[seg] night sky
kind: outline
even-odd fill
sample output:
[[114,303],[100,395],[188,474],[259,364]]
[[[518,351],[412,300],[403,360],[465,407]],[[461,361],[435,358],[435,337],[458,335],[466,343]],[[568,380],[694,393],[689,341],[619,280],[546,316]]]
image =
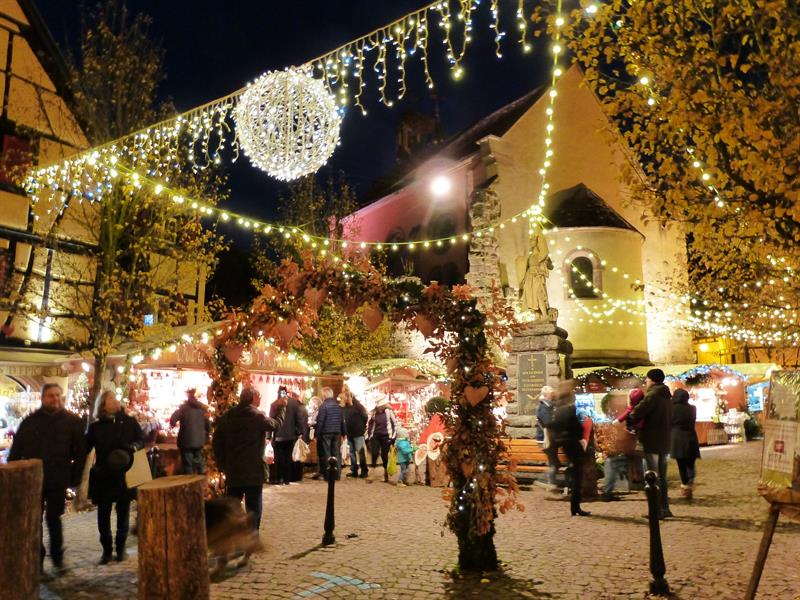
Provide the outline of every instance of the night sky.
[[[127,0],[131,11],[142,11],[153,17],[153,32],[166,49],[166,78],[161,91],[183,111],[236,90],[263,72],[295,64],[301,64],[426,4],[425,0],[339,0],[287,1]],[[539,43],[532,52],[524,55],[517,41],[514,0],[501,0],[501,23],[507,34],[503,44],[503,59],[494,57],[493,31],[489,27],[487,0],[482,3],[474,21],[473,39],[464,62],[465,77],[455,83],[447,73],[443,45],[433,38],[429,47],[431,70],[434,76],[445,138],[544,82],[549,60]],[[379,103],[377,89],[370,81],[362,97],[369,114],[364,118],[357,109],[347,111],[341,133],[341,143],[325,170],[343,171],[362,198],[375,180],[389,171],[395,163],[395,127],[404,111],[413,110],[432,114],[433,103],[415,59],[407,75],[409,90],[405,100],[388,109]],[[277,198],[283,186],[252,166],[243,156],[231,169],[231,200],[225,205],[230,209],[263,218],[274,218]],[[63,47],[74,47],[80,35],[80,3],[62,0],[35,0],[55,39]]]

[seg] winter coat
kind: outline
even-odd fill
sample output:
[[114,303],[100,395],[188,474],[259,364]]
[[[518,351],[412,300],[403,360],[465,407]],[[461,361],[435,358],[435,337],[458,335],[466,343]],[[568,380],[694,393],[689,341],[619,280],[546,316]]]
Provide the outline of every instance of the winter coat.
[[180,422],[180,427],[177,440],[177,444],[180,449],[200,449],[205,445],[210,429],[210,421],[207,415],[207,406],[195,399],[191,399],[184,402],[172,415],[170,419],[170,424],[173,428]]
[[236,487],[259,486],[265,483],[264,455],[266,442],[266,432],[280,429],[285,417],[285,406],[278,407],[273,417],[268,417],[262,412],[251,405],[239,404],[229,410],[218,419],[212,439],[212,447],[216,461],[225,475],[228,486]]
[[544,429],[546,429],[552,420],[555,412],[555,408],[552,402],[542,397],[539,402],[536,413],[536,439],[540,441],[544,439]]
[[[307,413],[301,403],[294,398],[288,397],[285,410],[285,416],[282,424],[275,433],[273,437],[276,442],[290,441],[294,442],[301,436],[306,436],[308,426],[307,417]],[[270,411],[271,417],[277,410],[277,401],[272,404]]]
[[95,449],[96,455],[95,464],[90,475],[90,484],[89,495],[95,504],[119,500],[128,490],[125,480],[125,469],[117,470],[110,468],[107,463],[110,452],[119,449],[132,453],[144,446],[144,434],[138,423],[134,418],[120,411],[112,416],[105,416],[90,424],[86,434],[87,450]]
[[367,429],[367,437],[371,439],[377,436],[381,436],[386,435],[391,440],[395,439],[397,426],[395,416],[393,410],[388,407],[382,413],[375,410],[372,411]]
[[344,418],[342,408],[335,399],[329,398],[324,401],[317,416],[315,432],[317,437],[326,434],[334,434],[345,435],[346,433]]
[[407,438],[397,440],[395,446],[397,453],[397,459],[398,463],[410,463],[413,457],[413,448],[410,442]]
[[666,454],[670,452],[671,437],[672,407],[671,394],[668,387],[663,384],[653,384],[647,390],[643,399],[630,413],[630,419],[634,422],[644,420],[644,428],[638,433],[645,453],[652,454]]
[[87,453],[84,432],[84,421],[75,414],[63,409],[50,413],[41,408],[21,421],[8,456],[8,461],[39,458],[43,461],[43,490],[57,490],[77,486],[80,482]]
[[671,447],[670,453],[673,458],[700,458],[699,444],[695,428],[696,418],[696,407],[690,404],[688,393],[684,390],[676,390],[673,397],[672,414]]
[[360,437],[364,437],[366,432],[366,428],[369,418],[367,410],[357,399],[353,398],[353,404],[345,406],[343,410],[346,428],[346,434],[349,439]]

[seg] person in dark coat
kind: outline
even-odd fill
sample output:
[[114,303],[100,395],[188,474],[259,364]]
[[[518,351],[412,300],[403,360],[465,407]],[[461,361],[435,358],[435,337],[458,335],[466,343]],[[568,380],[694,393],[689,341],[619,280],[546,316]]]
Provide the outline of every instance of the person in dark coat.
[[663,370],[655,368],[648,371],[645,380],[645,395],[641,402],[634,407],[630,414],[630,419],[635,423],[643,421],[643,426],[639,433],[639,438],[643,446],[647,469],[654,471],[659,475],[660,507],[659,519],[673,517],[669,507],[667,483],[667,463],[671,442],[672,412],[672,403],[670,389],[664,384],[665,376]]
[[177,443],[181,456],[183,474],[205,474],[205,460],[203,449],[210,433],[210,421],[208,417],[208,408],[196,398],[196,392],[194,388],[186,389],[187,399],[171,416],[169,424],[173,427],[180,423]]
[[285,416],[282,424],[275,433],[273,437],[273,445],[276,467],[276,484],[289,485],[293,480],[293,469],[292,453],[297,439],[305,433],[308,419],[303,417],[304,409],[298,400],[290,394],[285,386],[279,386],[278,397],[272,406],[282,402],[285,406]]
[[681,480],[681,495],[685,498],[691,500],[693,493],[693,487],[695,476],[695,460],[700,457],[699,443],[695,428],[696,420],[696,407],[689,403],[689,393],[684,389],[678,389],[673,393],[671,447],[670,454],[677,461]]
[[89,425],[86,436],[88,450],[95,449],[96,454],[95,463],[90,473],[89,497],[97,507],[97,518],[102,554],[99,564],[106,565],[112,558],[112,539],[111,518],[112,506],[116,505],[117,529],[114,540],[117,561],[123,561],[126,555],[125,546],[129,530],[129,520],[130,504],[135,496],[135,490],[128,489],[124,475],[133,463],[133,453],[144,446],[144,434],[137,421],[123,411],[114,391],[106,390],[99,396],[95,409],[95,421]]
[[337,458],[336,479],[340,479],[341,473],[341,448],[342,438],[346,433],[345,425],[342,408],[336,400],[333,390],[329,387],[324,387],[322,391],[323,401],[317,416],[315,433],[318,444],[322,444],[320,472],[327,480],[328,458],[333,457]]
[[560,464],[557,453],[557,449],[552,443],[547,432],[547,428],[551,421],[555,412],[555,406],[556,392],[553,387],[545,385],[541,388],[536,414],[536,439],[542,442],[542,448],[548,460],[548,466],[547,481],[549,485],[555,486],[556,482],[556,475]]
[[341,395],[345,404],[343,408],[350,459],[350,473],[346,476],[353,477],[359,476],[359,461],[360,463],[360,478],[368,477],[368,470],[366,454],[365,435],[369,416],[367,410],[352,393],[346,385]]
[[553,448],[557,453],[558,448],[563,448],[570,462],[567,472],[570,489],[570,510],[572,516],[590,516],[590,512],[582,510],[581,505],[582,473],[591,434],[592,421],[578,415],[571,381],[566,381],[561,384],[556,401],[556,408],[547,430]]
[[262,511],[262,486],[266,482],[264,456],[267,432],[278,430],[284,422],[286,401],[274,403],[269,417],[258,409],[261,397],[258,391],[252,387],[246,387],[241,391],[239,403],[224,414],[218,419],[212,439],[212,447],[216,461],[226,478],[226,495],[236,498],[240,501],[244,498],[246,510],[253,515],[253,522],[256,529],[260,527]]
[[[7,461],[30,459],[41,459],[43,464],[43,479],[42,498],[43,512],[49,535],[51,561],[59,574],[63,570],[63,533],[61,517],[65,509],[67,488],[79,486],[87,453],[84,432],[84,422],[80,417],[64,409],[63,391],[58,384],[48,383],[43,386],[41,394],[41,407],[22,421],[13,440]],[[43,542],[41,548],[41,560],[44,561],[45,550]]]
[[367,428],[368,439],[377,440],[377,444],[383,464],[384,472],[383,481],[389,482],[387,468],[390,449],[395,442],[396,436],[397,424],[394,413],[387,398],[382,398],[377,403],[370,416]]

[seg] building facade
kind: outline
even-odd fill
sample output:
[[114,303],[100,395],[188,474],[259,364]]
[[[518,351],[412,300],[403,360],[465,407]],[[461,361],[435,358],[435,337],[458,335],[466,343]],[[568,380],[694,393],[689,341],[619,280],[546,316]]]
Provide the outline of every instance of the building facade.
[[[691,333],[672,324],[670,315],[677,315],[680,305],[677,292],[687,281],[685,232],[648,219],[643,206],[624,184],[624,172],[637,168],[622,140],[604,114],[599,101],[584,83],[580,69],[573,66],[558,81],[554,131],[550,135],[554,153],[548,173],[549,190],[543,214],[550,221],[546,235],[553,267],[548,282],[550,304],[559,310],[559,324],[570,333],[576,366],[606,365],[617,366],[682,362],[692,359]],[[527,256],[530,235],[527,218],[513,219],[534,203],[542,180],[538,172],[544,159],[547,89],[540,88],[509,104],[439,146],[402,177],[386,193],[351,216],[352,238],[386,242],[425,240],[430,247],[388,254],[391,269],[450,284],[464,281],[483,289],[494,284],[504,286],[509,296],[515,297],[522,274],[517,272],[518,258]],[[436,241],[496,222],[505,223],[490,236],[472,237],[469,243]]]

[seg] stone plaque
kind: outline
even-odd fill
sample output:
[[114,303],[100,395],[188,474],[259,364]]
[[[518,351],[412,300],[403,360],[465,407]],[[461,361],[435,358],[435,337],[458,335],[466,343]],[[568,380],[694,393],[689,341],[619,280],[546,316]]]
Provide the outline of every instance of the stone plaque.
[[546,383],[547,372],[546,353],[540,352],[519,353],[518,364],[518,398],[520,414],[527,415],[533,414],[538,403],[538,399],[541,389]]

